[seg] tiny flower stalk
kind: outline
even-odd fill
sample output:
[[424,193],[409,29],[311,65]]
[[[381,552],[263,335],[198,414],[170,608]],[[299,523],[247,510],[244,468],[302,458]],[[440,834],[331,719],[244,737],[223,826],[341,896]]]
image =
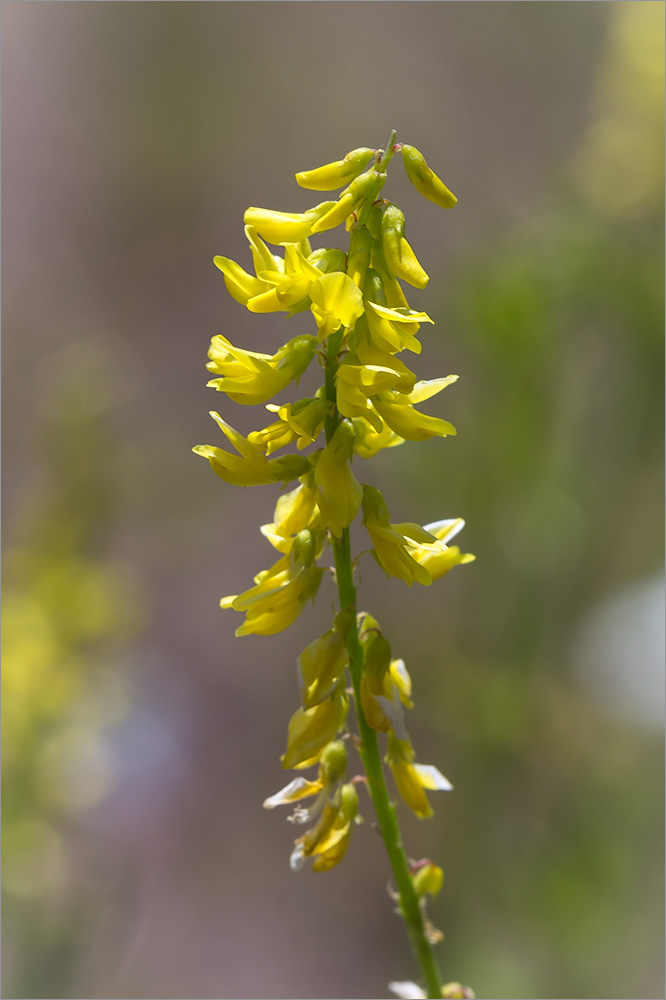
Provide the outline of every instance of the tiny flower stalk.
[[[235,346],[223,335],[214,336],[209,352],[210,386],[236,404],[265,406],[273,418],[244,437],[214,410],[210,413],[230,446],[202,445],[194,448],[226,483],[242,486],[283,484],[271,521],[259,529],[279,557],[244,592],[221,599],[221,607],[245,614],[235,634],[270,636],[289,627],[316,596],[327,567],[320,563],[330,549],[339,604],[329,630],[310,641],[297,660],[299,702],[288,724],[282,768],[298,772],[284,788],[264,800],[265,809],[293,805],[290,822],[309,828],[296,838],[289,864],[325,873],[343,861],[360,818],[358,784],[367,786],[393,874],[392,892],[414,948],[422,984],[395,981],[390,987],[400,996],[473,996],[466,986],[443,984],[432,947],[443,937],[429,921],[426,906],[441,890],[445,874],[433,861],[411,862],[404,851],[395,804],[386,784],[386,770],[391,773],[398,797],[421,819],[433,815],[429,793],[453,788],[436,766],[418,762],[404,713],[413,709],[411,678],[403,660],[396,657],[376,618],[357,609],[355,571],[349,526],[362,519],[373,556],[385,573],[410,586],[427,586],[474,557],[449,544],[465,524],[460,517],[425,524],[393,521],[384,497],[367,479],[366,462],[383,449],[457,433],[448,421],[415,408],[456,381],[455,375],[420,381],[398,354],[421,354],[420,327],[434,320],[409,305],[401,282],[422,289],[430,279],[405,236],[405,219],[400,207],[380,196],[392,157],[400,150],[408,178],[420,194],[445,209],[457,201],[414,147],[396,144],[394,132],[385,149],[356,148],[341,159],[295,175],[301,188],[341,193],[300,213],[250,207],[243,216],[253,273],[226,257],[214,258],[232,298],[253,313],[310,314],[311,329],[267,355]],[[299,380],[316,356],[324,368],[323,385],[311,395],[286,401],[282,395]],[[313,248],[310,241],[340,225],[349,233],[348,252],[336,247]],[[365,773],[354,774],[348,751],[356,745]],[[352,700],[359,733],[350,740],[349,710]],[[312,777],[300,773],[316,767]]]

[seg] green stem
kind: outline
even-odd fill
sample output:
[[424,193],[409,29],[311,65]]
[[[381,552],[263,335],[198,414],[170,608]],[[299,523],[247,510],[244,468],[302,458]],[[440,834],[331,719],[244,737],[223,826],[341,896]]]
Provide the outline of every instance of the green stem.
[[[363,711],[360,694],[363,654],[358,634],[356,596],[351,556],[349,529],[345,528],[340,539],[332,539],[338,590],[341,610],[347,610],[353,623],[347,638],[352,683],[361,743],[360,752],[378,822],[395,880],[399,897],[399,905],[430,999],[441,1000],[441,977],[436,960],[426,934],[422,912],[419,907],[402,841],[395,808],[389,797],[384,774],[376,731],[368,724]],[[340,419],[336,406],[335,381],[339,353],[344,331],[330,337],[327,346],[326,385],[326,397],[333,405],[333,415],[326,425],[326,441],[330,440]]]

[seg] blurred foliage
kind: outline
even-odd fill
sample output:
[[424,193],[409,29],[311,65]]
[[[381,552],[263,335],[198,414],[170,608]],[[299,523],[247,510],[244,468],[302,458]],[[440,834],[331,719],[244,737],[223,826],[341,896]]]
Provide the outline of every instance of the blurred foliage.
[[[59,241],[73,203],[76,275],[93,242],[100,269],[89,293],[98,307],[133,323],[114,323],[113,353],[124,336],[131,347],[122,385],[137,379],[141,403],[117,426],[109,358],[89,341],[45,355],[39,375],[38,454],[22,458],[20,511],[5,535],[3,646],[4,899],[10,934],[8,996],[70,995],[72,981],[85,982],[91,995],[159,995],[190,979],[207,996],[222,996],[234,974],[254,983],[247,956],[261,943],[276,997],[290,974],[295,907],[312,888],[288,882],[296,904],[279,895],[281,872],[272,873],[270,833],[237,821],[261,800],[263,741],[240,769],[233,749],[249,725],[268,732],[283,679],[262,673],[264,650],[225,665],[224,633],[210,598],[220,577],[219,536],[233,562],[248,540],[228,525],[217,491],[190,478],[189,444],[196,439],[187,379],[200,386],[199,349],[218,317],[218,284],[197,284],[229,205],[265,175],[264,146],[285,157],[282,140],[302,130],[301,116],[256,118],[267,72],[277,100],[303,99],[300,63],[292,72],[272,34],[275,22],[244,5],[157,4],[119,7],[115,5],[23,5],[48,56],[45,73],[72,74],[71,93],[90,98],[77,139],[78,176],[49,196],[59,201],[48,224]],[[446,881],[433,917],[446,931],[444,967],[484,996],[657,997],[663,989],[663,759],[661,734],[622,709],[612,716],[580,688],[570,653],[577,630],[599,602],[660,569],[663,549],[663,3],[632,2],[575,6],[609,22],[589,115],[591,124],[563,174],[558,160],[545,178],[527,118],[505,142],[518,144],[531,187],[520,224],[498,239],[486,233],[447,272],[447,297],[431,306],[442,333],[423,354],[440,370],[439,350],[462,380],[445,404],[461,438],[390,453],[390,474],[423,505],[426,517],[465,515],[467,539],[479,562],[451,585],[396,597],[395,650],[407,656],[419,697],[419,742],[428,758],[440,762],[457,788],[431,825],[407,824],[406,842],[444,858]],[[104,939],[92,957],[84,928],[95,912],[90,895],[110,890],[104,871],[87,855],[100,836],[85,831],[85,816],[112,788],[114,765],[109,736],[133,700],[121,659],[144,621],[135,573],[153,573],[161,614],[154,675],[195,720],[201,741],[187,746],[190,779],[161,828],[168,843],[137,913],[149,929],[139,948]],[[415,70],[423,95],[392,68],[404,44],[405,4],[379,5],[397,12],[381,41],[389,69],[419,113],[409,124],[438,143],[436,101],[449,100],[460,71],[460,116],[477,114],[464,137],[508,126],[494,103],[515,101],[535,82],[540,116],[564,114],[552,87],[589,57],[594,31],[554,4],[506,3],[494,22],[488,5],[436,5],[462,25],[467,73],[454,60],[448,77],[423,57]],[[342,44],[366,45],[339,20],[319,20],[330,4],[281,6],[280,30],[322,50],[325,66],[333,65]],[[401,976],[389,924],[369,893],[364,931],[377,949],[361,948],[332,971],[375,982],[375,972]],[[338,901],[327,886],[300,955],[302,995],[321,977],[322,928]],[[129,569],[113,555],[126,489],[141,494],[129,537],[144,539],[152,566]],[[376,111],[358,100],[338,129],[354,143],[369,141],[361,127]],[[361,919],[344,900],[332,934],[355,933]],[[41,16],[59,8],[70,18],[51,39]],[[116,919],[134,934],[136,913],[116,899]],[[142,864],[159,853],[144,830]],[[493,180],[488,203],[502,206],[501,180]],[[636,685],[644,684],[641,662],[626,663]],[[549,48],[540,34],[558,30],[561,42]],[[469,167],[468,152],[453,151],[459,171]],[[196,343],[185,333],[181,316],[200,331]],[[36,55],[19,35],[26,67]],[[45,157],[43,184],[59,167]],[[39,278],[52,288],[60,273],[48,270]],[[233,824],[224,818],[225,797],[236,809]],[[554,77],[538,76],[544,52]],[[244,83],[223,74],[225,58]],[[316,91],[317,114],[332,109]],[[478,146],[501,157],[502,143]],[[14,343],[29,340],[23,322]],[[99,250],[100,227],[110,246]]]
[[[113,783],[113,760],[103,732],[128,713],[130,701],[127,677],[117,663],[118,651],[142,621],[138,591],[129,568],[105,556],[117,493],[114,439],[109,424],[109,401],[98,386],[107,362],[94,341],[75,344],[46,359],[44,412],[41,421],[43,463],[28,491],[3,562],[4,606],[2,637],[3,810],[2,887],[19,925],[24,918],[27,938],[40,937],[43,951],[36,982],[58,989],[59,969],[77,937],[65,931],[80,872],[76,840],[76,816],[105,797]],[[59,900],[60,918],[52,934],[39,924],[44,900]],[[28,938],[22,948],[25,976],[36,977]]]
[[[663,733],[644,729],[628,710],[609,717],[583,694],[571,667],[572,638],[594,603],[634,582],[662,573],[663,552],[663,4],[616,4],[600,86],[603,138],[594,124],[552,209],[459,267],[456,293],[441,305],[465,382],[464,459],[453,462],[446,488],[446,511],[464,510],[479,569],[459,584],[446,630],[454,635],[446,667],[428,674],[428,703],[447,706],[443,725],[433,710],[431,727],[447,732],[448,752],[455,754],[457,808],[452,807],[444,836],[449,909],[442,919],[457,973],[483,996],[657,996],[662,973],[655,961],[663,942],[663,795]],[[403,475],[435,509],[442,485],[429,466],[404,453]],[[412,625],[422,644],[419,660],[433,661],[432,606]],[[641,133],[640,156],[629,155],[625,131],[631,126]],[[638,663],[635,683],[646,683]]]

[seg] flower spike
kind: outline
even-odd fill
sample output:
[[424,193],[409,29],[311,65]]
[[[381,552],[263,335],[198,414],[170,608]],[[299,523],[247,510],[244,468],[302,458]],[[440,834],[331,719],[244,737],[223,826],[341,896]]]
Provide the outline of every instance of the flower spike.
[[[421,290],[430,280],[405,236],[405,217],[400,207],[381,196],[392,157],[400,150],[409,179],[424,197],[447,208],[456,200],[414,147],[397,144],[394,132],[383,149],[359,147],[338,160],[295,174],[299,187],[315,191],[339,191],[339,196],[297,213],[250,206],[243,216],[253,270],[221,255],[213,258],[231,297],[255,316],[279,312],[288,320],[297,315],[301,331],[283,345],[261,354],[250,344],[237,347],[222,333],[213,337],[208,354],[209,387],[222,394],[225,405],[263,406],[264,419],[246,437],[215,411],[210,412],[229,445],[199,445],[194,449],[225,483],[242,486],[282,485],[271,520],[259,528],[274,554],[271,566],[258,572],[247,590],[222,598],[219,606],[243,615],[235,635],[273,636],[294,624],[329,573],[338,592],[333,618],[296,658],[296,679],[300,703],[289,720],[282,768],[295,772],[283,787],[263,800],[265,810],[290,806],[288,821],[299,829],[289,860],[292,870],[330,871],[345,858],[359,816],[359,785],[365,786],[390,860],[396,891],[391,890],[415,944],[425,989],[409,980],[389,984],[399,998],[474,996],[457,982],[443,985],[431,947],[443,937],[427,917],[426,906],[442,889],[444,872],[433,860],[408,861],[386,783],[385,762],[403,801],[421,819],[433,814],[428,792],[452,788],[436,766],[417,763],[405,717],[414,707],[411,676],[373,616],[356,608],[357,572],[364,550],[353,558],[350,528],[362,519],[373,557],[386,574],[407,583],[427,586],[475,557],[451,544],[465,523],[458,517],[422,525],[413,521],[393,522],[382,493],[373,485],[361,485],[352,468],[355,456],[365,464],[383,449],[457,433],[450,422],[416,408],[457,380],[455,375],[422,379],[400,357],[407,350],[416,362],[422,351],[421,329],[434,323],[428,314],[409,305],[402,282]],[[349,233],[349,250],[315,245],[318,235],[341,226]],[[323,369],[320,387],[308,385],[302,398],[285,398],[290,386],[317,369],[314,358]],[[353,699],[357,734],[348,730],[349,701]]]

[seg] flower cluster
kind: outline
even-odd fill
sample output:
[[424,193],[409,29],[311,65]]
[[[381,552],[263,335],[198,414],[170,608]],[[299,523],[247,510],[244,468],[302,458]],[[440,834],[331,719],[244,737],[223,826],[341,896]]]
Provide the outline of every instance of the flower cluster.
[[[405,236],[405,217],[398,206],[380,196],[389,160],[400,150],[407,175],[420,194],[445,209],[457,201],[413,146],[390,143],[385,150],[357,148],[339,161],[295,175],[299,186],[316,191],[342,190],[338,196],[297,214],[252,207],[243,216],[253,270],[219,255],[214,260],[232,297],[251,312],[311,313],[311,332],[295,337],[269,355],[236,347],[223,335],[214,336],[209,352],[210,386],[242,405],[266,404],[273,421],[244,437],[215,412],[211,414],[234,451],[216,444],[195,447],[224,481],[243,486],[296,483],[277,502],[272,520],[260,530],[280,556],[244,593],[223,598],[220,605],[246,615],[236,634],[270,635],[290,626],[316,594],[325,569],[318,564],[331,545],[341,605],[330,630],[307,646],[297,661],[301,703],[289,722],[284,769],[318,768],[316,779],[298,776],[264,803],[266,808],[297,803],[291,821],[313,826],[296,840],[290,863],[295,870],[310,860],[315,871],[327,871],[344,857],[358,814],[357,785],[364,777],[347,778],[346,718],[352,690],[364,747],[363,727],[387,735],[386,758],[399,795],[419,818],[432,815],[426,792],[452,788],[435,766],[418,764],[404,721],[404,708],[411,708],[411,681],[403,660],[395,658],[375,618],[356,610],[348,528],[360,514],[376,559],[385,572],[408,584],[429,585],[454,567],[474,559],[450,543],[465,523],[459,518],[420,524],[393,521],[380,490],[357,479],[358,463],[389,447],[457,433],[450,422],[423,412],[418,406],[451,385],[458,376],[420,380],[399,355],[421,353],[420,327],[433,319],[408,304],[402,282],[421,290],[430,280]],[[281,397],[291,383],[296,384],[316,356],[325,369],[325,384],[312,395],[289,402]],[[312,246],[310,239],[344,224],[349,234],[349,250]],[[349,668],[354,688],[346,689]],[[275,455],[293,444],[297,450]]]

